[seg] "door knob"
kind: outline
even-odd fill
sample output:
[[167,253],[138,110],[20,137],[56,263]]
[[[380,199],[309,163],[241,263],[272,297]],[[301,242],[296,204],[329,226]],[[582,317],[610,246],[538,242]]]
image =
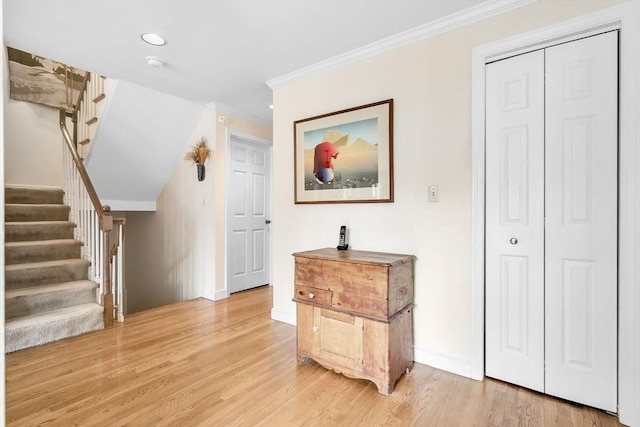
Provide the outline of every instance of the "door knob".
[[267,219],[266,221],[265,219],[265,224],[270,224],[271,222],[271,220]]
[[513,239],[512,237],[509,241],[512,245],[516,245],[518,243],[518,239],[514,237]]

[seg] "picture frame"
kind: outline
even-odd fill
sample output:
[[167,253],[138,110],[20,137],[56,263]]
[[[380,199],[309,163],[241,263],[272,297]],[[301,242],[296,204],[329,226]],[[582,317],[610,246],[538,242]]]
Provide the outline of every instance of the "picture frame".
[[340,203],[393,203],[393,99],[387,99],[382,101],[299,120],[294,122],[294,204]]
[[9,74],[9,93],[11,99],[21,101],[42,104],[58,109],[63,108],[68,112],[72,113],[84,85],[87,71],[69,66],[62,63],[13,48],[7,46],[7,55]]

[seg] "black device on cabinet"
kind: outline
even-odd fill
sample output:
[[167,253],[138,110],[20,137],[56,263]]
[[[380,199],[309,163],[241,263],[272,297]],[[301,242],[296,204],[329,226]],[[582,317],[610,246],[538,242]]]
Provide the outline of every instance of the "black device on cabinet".
[[339,243],[337,247],[338,250],[347,250],[349,245],[346,242],[346,225],[345,227],[344,225],[340,227],[339,239]]

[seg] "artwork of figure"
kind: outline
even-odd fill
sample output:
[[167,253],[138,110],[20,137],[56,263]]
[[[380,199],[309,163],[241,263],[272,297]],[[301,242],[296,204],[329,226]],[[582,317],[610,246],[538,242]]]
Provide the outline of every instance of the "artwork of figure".
[[326,141],[316,145],[314,152],[314,165],[313,174],[319,183],[326,184],[331,182],[334,180],[335,176],[333,160],[338,157],[339,151],[337,147],[331,142]]
[[304,133],[304,187],[306,191],[328,190],[371,187],[378,182],[377,118],[373,118],[339,125],[311,130]]

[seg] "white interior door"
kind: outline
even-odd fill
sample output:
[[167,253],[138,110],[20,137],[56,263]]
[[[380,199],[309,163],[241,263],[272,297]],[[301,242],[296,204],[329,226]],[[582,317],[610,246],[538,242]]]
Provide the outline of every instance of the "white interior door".
[[616,412],[617,392],[617,34],[613,32],[510,58],[487,66],[486,145],[486,368],[487,375],[570,400]]
[[605,34],[553,47],[546,50],[546,254],[545,272],[546,370],[545,375],[546,393],[611,411],[617,412],[617,184],[618,146],[617,123],[618,95],[617,71],[618,33],[610,32]]
[[544,310],[544,65],[544,51],[537,51],[487,65],[486,124],[486,310],[486,375],[544,392],[544,325],[542,317]]
[[228,196],[228,271],[229,291],[232,293],[268,284],[270,277],[270,231],[269,227],[270,201],[270,152],[268,146],[254,143],[232,136],[230,146],[230,168]]

